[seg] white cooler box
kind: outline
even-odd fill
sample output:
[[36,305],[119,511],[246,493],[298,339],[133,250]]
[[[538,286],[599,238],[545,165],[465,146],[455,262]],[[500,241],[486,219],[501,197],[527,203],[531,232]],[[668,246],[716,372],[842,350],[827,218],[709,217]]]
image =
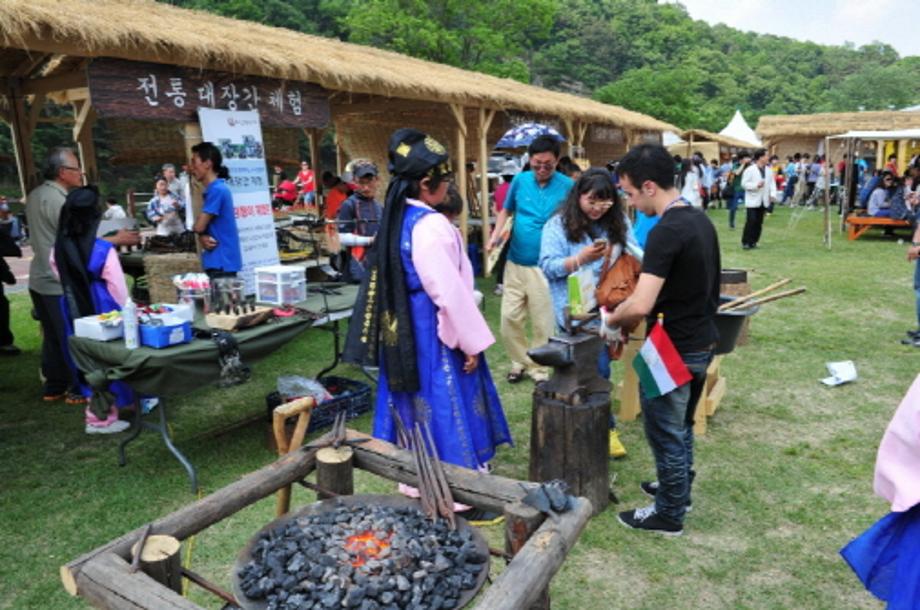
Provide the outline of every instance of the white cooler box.
[[306,300],[306,288],[307,284],[305,267],[293,265],[272,265],[274,266],[255,267],[254,272],[257,301],[274,305],[292,304]]
[[88,338],[100,341],[107,341],[123,337],[124,332],[121,320],[116,326],[103,325],[97,315],[74,319],[74,332],[75,336]]

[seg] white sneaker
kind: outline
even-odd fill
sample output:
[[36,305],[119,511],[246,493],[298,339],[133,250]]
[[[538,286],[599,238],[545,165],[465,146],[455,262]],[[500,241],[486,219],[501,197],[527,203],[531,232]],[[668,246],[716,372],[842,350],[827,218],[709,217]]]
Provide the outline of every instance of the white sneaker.
[[502,296],[503,294],[503,285],[501,284],[497,284],[494,289],[493,293],[498,296]]

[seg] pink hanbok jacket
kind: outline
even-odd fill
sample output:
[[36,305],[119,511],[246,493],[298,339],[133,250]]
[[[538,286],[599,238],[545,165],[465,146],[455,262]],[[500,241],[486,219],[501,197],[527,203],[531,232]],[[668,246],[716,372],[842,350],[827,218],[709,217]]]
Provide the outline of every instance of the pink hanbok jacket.
[[[439,213],[426,215],[417,222],[412,233],[412,260],[425,291],[438,308],[438,338],[450,348],[458,348],[467,355],[479,354],[494,343],[495,339],[475,301],[473,293],[474,284],[472,267],[465,251],[460,233],[445,216]],[[430,207],[420,201],[409,199],[408,204],[420,207]]]
[[891,502],[891,511],[896,512],[903,512],[920,503],[920,375],[918,375],[897,409],[884,434],[877,455],[874,483],[874,489],[877,494]]

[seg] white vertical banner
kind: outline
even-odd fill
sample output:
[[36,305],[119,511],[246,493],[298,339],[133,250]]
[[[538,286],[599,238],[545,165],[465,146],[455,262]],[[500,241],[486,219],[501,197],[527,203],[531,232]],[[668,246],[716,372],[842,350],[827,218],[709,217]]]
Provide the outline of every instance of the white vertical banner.
[[233,197],[236,221],[239,234],[243,266],[241,275],[246,281],[247,294],[255,293],[253,267],[279,264],[277,245],[259,115],[257,111],[236,111],[201,108],[198,111],[203,140],[211,142],[218,147],[223,157],[223,163],[229,170],[230,178],[227,182]]

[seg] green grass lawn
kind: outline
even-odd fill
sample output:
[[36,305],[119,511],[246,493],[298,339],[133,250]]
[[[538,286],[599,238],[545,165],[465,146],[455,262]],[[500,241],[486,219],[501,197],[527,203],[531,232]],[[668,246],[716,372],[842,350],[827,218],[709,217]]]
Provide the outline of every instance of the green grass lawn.
[[[821,213],[780,210],[767,220],[761,248],[747,253],[740,248],[740,231],[728,232],[725,211],[711,212],[720,231],[724,266],[747,268],[755,290],[785,276],[809,289],[805,295],[766,305],[752,322],[750,343],[725,358],[722,367],[729,389],[705,436],[698,439],[694,507],[682,538],[670,539],[630,531],[616,523],[615,512],[647,503],[637,484],[654,473],[640,420],[619,426],[630,455],[612,466],[621,503],[592,520],[551,586],[555,608],[880,608],[838,556],[839,548],[887,512],[886,503],[872,494],[872,476],[877,445],[891,415],[920,368],[919,350],[897,343],[915,321],[910,267],[895,240],[874,233],[850,243],[837,231],[831,252],[821,245]],[[37,324],[30,319],[27,295],[12,296],[14,332],[24,355],[2,361],[3,416],[0,431],[0,608],[77,608],[86,604],[65,594],[58,577],[58,566],[94,547],[193,501],[184,471],[153,434],[145,434],[130,447],[128,467],[116,466],[117,439],[85,436],[80,408],[40,402]],[[264,444],[266,427],[254,424],[214,435],[214,431],[264,410],[264,400],[278,374],[316,375],[331,355],[331,335],[314,329],[255,367],[251,382],[231,389],[206,388],[173,401],[171,421],[176,442],[198,467],[204,494],[217,489],[274,460]],[[185,545],[193,569],[229,589],[229,569],[242,545],[273,516],[274,498],[269,498],[206,530]],[[527,472],[531,385],[497,382],[517,445],[500,450],[494,464],[499,474],[525,479]],[[853,359],[861,376],[857,382],[832,389],[819,384],[827,361]],[[481,282],[490,324],[497,334],[499,303],[490,282]],[[508,360],[498,344],[487,352],[496,380],[503,379]],[[362,472],[356,481],[359,491],[387,491],[394,486]],[[220,608],[216,599],[192,588],[192,599],[205,607]],[[295,488],[293,506],[313,501],[313,493]],[[342,367],[336,373],[360,378],[352,368]],[[352,424],[369,431],[367,415]],[[615,381],[622,377],[622,364],[615,365]],[[500,527],[488,535],[498,545]]]

